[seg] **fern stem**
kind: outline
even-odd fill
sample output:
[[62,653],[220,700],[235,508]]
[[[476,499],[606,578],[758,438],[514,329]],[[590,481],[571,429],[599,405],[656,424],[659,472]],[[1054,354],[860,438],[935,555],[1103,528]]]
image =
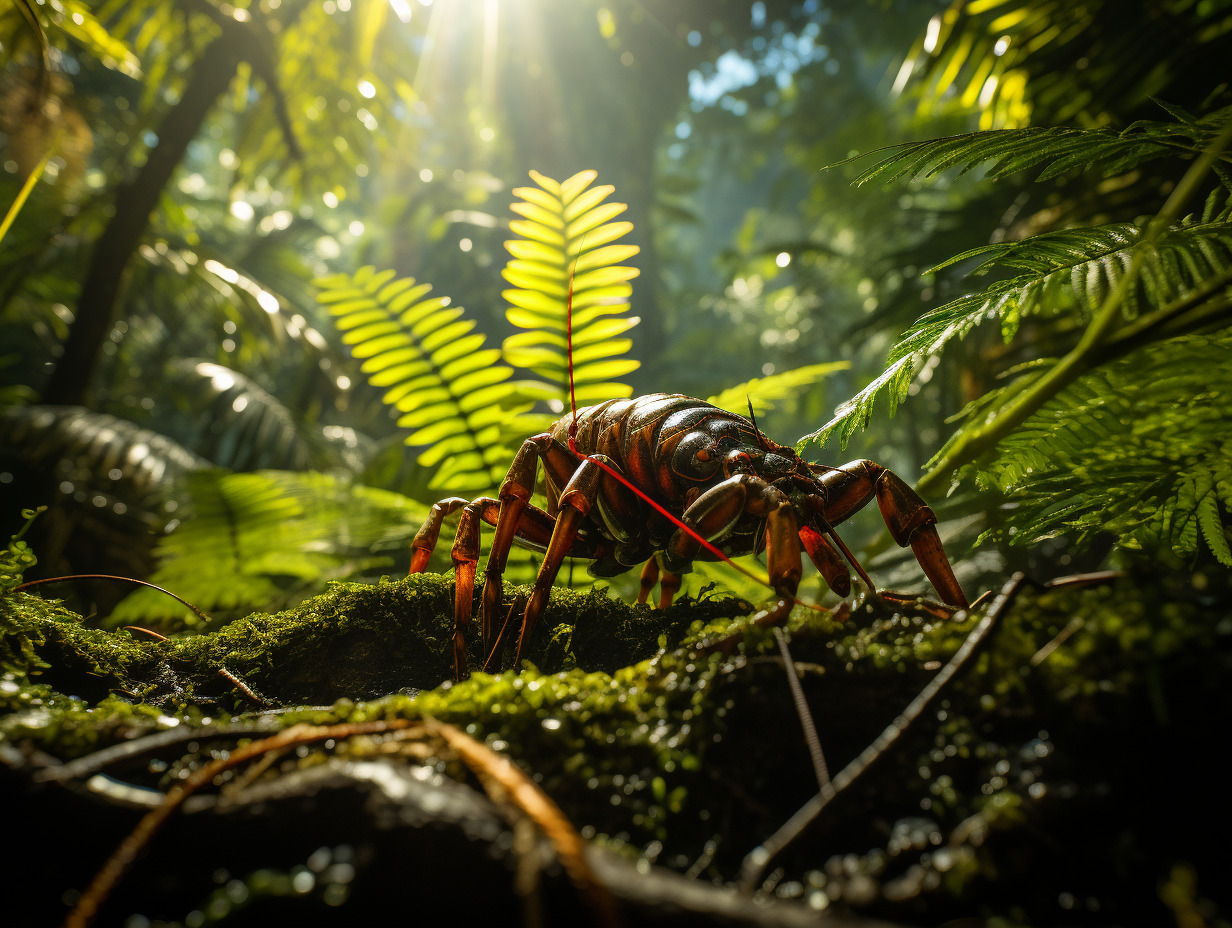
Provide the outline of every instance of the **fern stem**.
[[1232,305],[1228,299],[1209,300],[1214,294],[1232,285],[1232,269],[1212,278],[1188,293],[1152,313],[1143,316],[1118,331],[1108,343],[1116,358],[1150,340],[1175,337],[1221,321],[1221,317]]
[[959,467],[994,447],[1066,386],[1104,361],[1100,349],[1105,347],[1105,338],[1118,321],[1126,296],[1136,284],[1150,247],[1179,219],[1185,206],[1197,192],[1203,179],[1232,140],[1231,120],[1212,144],[1190,167],[1159,212],[1147,225],[1140,239],[1134,246],[1130,265],[1116,287],[1110,292],[1075,346],[1048,371],[981,427],[960,436],[935,462],[916,485],[920,493],[936,492]]

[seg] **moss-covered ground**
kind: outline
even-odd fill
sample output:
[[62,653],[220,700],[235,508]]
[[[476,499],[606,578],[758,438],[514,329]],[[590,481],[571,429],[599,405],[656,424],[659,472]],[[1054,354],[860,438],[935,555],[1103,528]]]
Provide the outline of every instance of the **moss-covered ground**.
[[[29,788],[36,810],[60,800],[36,784],[58,765],[158,731],[187,732],[102,771],[128,788],[165,791],[195,767],[263,731],[296,724],[431,717],[457,726],[518,762],[587,838],[702,881],[733,883],[745,857],[818,790],[773,632],[748,627],[746,604],[721,598],[682,602],[661,613],[593,592],[556,591],[524,667],[451,683],[452,578],[425,574],[370,586],[341,584],[285,613],[247,617],[212,633],[158,640],[128,630],[104,631],[33,592],[0,595],[0,746],[13,788]],[[1130,576],[1086,587],[1024,588],[976,656],[918,722],[769,867],[758,884],[765,898],[921,925],[971,917],[973,924],[1217,924],[1226,907],[1226,863],[1207,839],[1228,827],[1229,801],[1217,771],[1232,629],[1220,576],[1172,581]],[[961,644],[980,616],[941,620],[924,609],[869,602],[844,620],[798,608],[787,627],[791,651],[833,772],[855,757],[905,708]],[[242,921],[242,913],[255,895],[299,898],[286,923],[344,907],[364,873],[331,883],[320,877],[307,892],[271,847],[264,867],[236,865],[226,849],[182,897],[159,895],[146,911],[140,894],[113,901],[115,923]],[[378,739],[353,739],[282,755],[260,775],[234,770],[227,778],[276,780],[311,766],[388,755]],[[467,776],[426,747],[408,760],[446,778]],[[178,868],[154,850],[137,878],[155,885]],[[13,910],[24,917],[62,911],[63,899],[23,899]],[[9,591],[27,560],[17,545],[0,567]],[[96,856],[65,875],[65,900],[98,863]],[[700,644],[735,634],[731,653],[707,652]],[[260,708],[220,670],[238,677],[266,703]],[[357,820],[348,847],[364,847],[364,825]],[[110,842],[113,826],[102,810],[97,830]],[[479,643],[472,642],[471,665],[482,665]],[[46,892],[46,879],[25,891]]]

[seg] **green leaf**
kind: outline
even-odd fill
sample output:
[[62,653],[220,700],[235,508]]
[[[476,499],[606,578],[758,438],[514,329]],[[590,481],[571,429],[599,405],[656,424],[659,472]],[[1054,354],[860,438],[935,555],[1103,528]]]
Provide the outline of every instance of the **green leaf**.
[[[384,388],[383,401],[400,411],[399,426],[411,430],[406,443],[426,447],[418,457],[424,467],[441,466],[431,483],[435,488],[469,495],[491,489],[499,476],[487,460],[512,460],[512,451],[490,430],[494,410],[525,409],[529,406],[496,349],[484,349],[485,339],[461,307],[450,305],[447,299],[427,296],[432,288],[411,279],[393,280],[393,272],[364,268],[352,275],[337,275],[317,281],[319,303],[334,317],[355,357],[365,359],[361,368],[373,385]],[[362,307],[351,295],[358,290],[369,295]],[[516,420],[517,413],[499,412],[501,420]]]
[[506,362],[530,369],[555,387],[551,399],[568,404],[567,314],[570,289],[572,293],[574,372],[577,394],[590,402],[631,394],[631,387],[606,379],[623,376],[640,366],[625,356],[632,346],[630,339],[619,337],[637,325],[638,318],[624,315],[637,268],[619,264],[640,252],[636,245],[618,244],[617,240],[632,230],[632,223],[611,221],[628,208],[622,203],[604,202],[615,189],[608,185],[592,186],[598,174],[583,170],[561,184],[534,171],[531,176],[538,186],[516,188],[514,194],[521,198],[511,209],[531,222],[515,220],[509,227],[522,238],[505,243],[511,257],[501,274],[514,287],[503,294],[509,305],[505,316],[513,326],[525,330],[506,339],[502,347]]
[[775,373],[762,378],[755,378],[711,396],[707,401],[715,406],[740,415],[746,415],[750,400],[757,414],[774,408],[775,401],[795,395],[801,390],[819,383],[836,371],[850,369],[850,362],[843,362],[810,365]]
[[1219,562],[1232,567],[1228,536],[1229,517],[1232,507],[1232,407],[1232,334],[1184,336],[1151,344],[1083,376],[1047,403],[993,450],[961,470],[956,479],[1005,495],[1004,523],[987,535],[1018,546],[1063,534],[1071,535],[1080,545],[1110,533],[1123,547],[1149,550],[1166,545],[1182,557],[1193,557],[1203,545]]
[[977,278],[1001,269],[1021,272],[930,311],[911,326],[889,353],[886,370],[849,401],[841,405],[829,423],[800,441],[824,443],[836,434],[843,446],[868,423],[877,400],[887,399],[891,415],[906,397],[913,381],[928,359],[987,320],[998,320],[1004,340],[1012,339],[1025,316],[1071,312],[1085,320],[1123,280],[1137,252],[1142,262],[1137,286],[1126,290],[1123,313],[1129,318],[1156,311],[1205,285],[1207,281],[1232,271],[1232,224],[1225,222],[1185,222],[1152,242],[1143,242],[1140,228],[1127,223],[1046,233],[1018,242],[986,246],[955,256],[939,268],[978,256],[985,259],[970,275]]
[[1175,156],[1179,152],[1195,155],[1209,146],[1232,115],[1231,106],[1189,123],[1140,121],[1120,132],[1111,128],[1083,129],[1063,127],[1035,127],[986,131],[891,146],[845,160],[838,165],[873,158],[880,158],[856,178],[856,185],[875,180],[887,183],[902,179],[922,180],[953,169],[961,174],[987,164],[986,176],[999,177],[1040,167],[1039,181],[1072,171],[1092,170],[1105,175],[1121,174],[1159,158]]

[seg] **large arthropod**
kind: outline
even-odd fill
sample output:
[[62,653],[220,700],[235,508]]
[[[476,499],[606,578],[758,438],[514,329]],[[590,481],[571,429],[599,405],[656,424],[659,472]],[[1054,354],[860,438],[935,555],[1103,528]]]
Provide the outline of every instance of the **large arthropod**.
[[[682,395],[655,394],[579,408],[522,444],[495,498],[447,499],[435,504],[413,542],[411,573],[425,570],[446,516],[462,510],[451,556],[456,569],[454,636],[455,675],[466,677],[466,638],[470,625],[482,521],[496,528],[485,571],[481,613],[483,641],[495,654],[497,621],[503,607],[502,577],[513,542],[546,552],[522,615],[517,650],[519,660],[546,604],[564,557],[590,558],[592,575],[609,578],[644,563],[639,600],[644,602],[657,581],[660,585],[659,607],[668,606],[693,561],[765,551],[769,583],[776,596],[755,618],[761,625],[782,622],[795,604],[804,548],[831,588],[842,597],[851,591],[849,563],[871,591],[875,586],[833,528],[875,498],[894,541],[911,549],[943,602],[961,608],[968,602],[953,573],[937,533],[935,514],[904,480],[875,462],[861,459],[836,468],[805,462],[792,449],[766,439],[753,420]],[[529,504],[542,463],[547,502],[543,509]]]

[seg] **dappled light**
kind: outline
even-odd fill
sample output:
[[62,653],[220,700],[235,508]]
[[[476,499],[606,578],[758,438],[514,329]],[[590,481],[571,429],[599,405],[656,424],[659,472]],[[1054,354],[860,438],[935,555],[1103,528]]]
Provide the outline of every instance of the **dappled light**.
[[0,773],[23,817],[11,839],[14,924],[433,923],[445,897],[451,922],[542,924],[797,924],[1224,924],[1232,897],[1196,826],[1227,817],[1227,800],[1191,789],[1214,769],[1209,719],[1227,709],[1232,561],[1232,4],[1181,0],[672,0],[127,0],[17,0],[0,6]]

